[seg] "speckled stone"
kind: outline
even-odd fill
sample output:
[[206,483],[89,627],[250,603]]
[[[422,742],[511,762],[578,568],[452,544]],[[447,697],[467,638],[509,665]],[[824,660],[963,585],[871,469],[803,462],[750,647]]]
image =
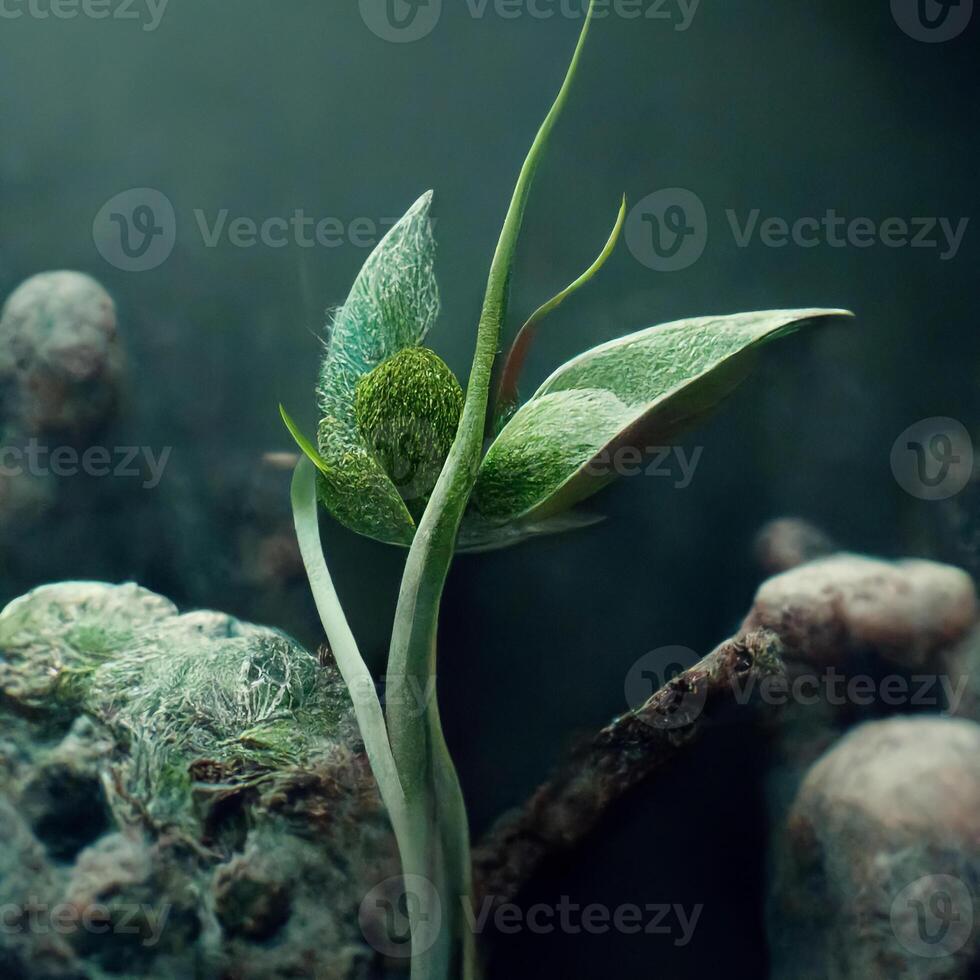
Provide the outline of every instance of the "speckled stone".
[[365,895],[398,872],[397,852],[357,732],[346,692],[337,673],[283,634],[210,611],[181,615],[171,602],[135,585],[67,583],[37,589],[0,611],[0,916],[0,976],[33,980],[102,980],[120,978],[272,980],[315,976],[321,980],[370,980],[388,975],[382,957],[366,942],[357,917]]
[[926,716],[865,723],[841,740],[810,769],[776,834],[774,885],[768,912],[773,980],[965,980],[976,975],[980,944],[980,726],[968,721]]

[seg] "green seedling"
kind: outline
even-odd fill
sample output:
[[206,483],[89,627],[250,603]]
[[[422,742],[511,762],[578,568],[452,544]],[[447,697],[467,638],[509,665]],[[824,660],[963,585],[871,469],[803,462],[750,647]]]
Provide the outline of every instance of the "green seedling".
[[[437,622],[443,588],[455,553],[507,546],[538,534],[563,531],[595,521],[574,508],[615,478],[594,464],[618,448],[662,444],[705,417],[748,375],[758,348],[814,321],[848,313],[831,309],[782,310],[689,319],[645,329],[585,352],[558,369],[522,404],[517,386],[528,347],[543,318],[596,276],[616,245],[626,213],[624,201],[607,244],[592,267],[530,317],[496,371],[516,248],[533,179],[579,69],[596,4],[593,0],[566,78],[521,170],[492,263],[465,397],[450,369],[425,343],[439,312],[430,193],[423,195],[383,239],[364,265],[343,308],[334,316],[317,390],[320,420],[315,443],[303,435],[284,409],[283,418],[304,455],[294,475],[292,498],[299,542],[321,619],[351,696],[371,765],[392,822],[407,882],[425,878],[441,901],[437,916],[426,893],[407,903],[412,931],[412,980],[476,977],[478,967],[465,907],[471,893],[469,828],[460,785],[443,736],[436,697],[428,697],[423,712],[408,691],[435,691]],[[324,559],[318,528],[318,502],[339,522],[364,536],[409,549],[388,653],[386,713],[345,617]]]

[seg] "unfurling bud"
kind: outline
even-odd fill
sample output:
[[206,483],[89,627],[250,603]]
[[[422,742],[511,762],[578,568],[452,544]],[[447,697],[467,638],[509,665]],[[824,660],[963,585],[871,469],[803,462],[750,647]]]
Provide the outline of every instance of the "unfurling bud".
[[415,517],[419,516],[438,478],[456,435],[463,407],[463,392],[455,376],[438,355],[423,346],[403,350],[383,362],[357,382],[354,403],[355,417],[360,435],[395,485]]

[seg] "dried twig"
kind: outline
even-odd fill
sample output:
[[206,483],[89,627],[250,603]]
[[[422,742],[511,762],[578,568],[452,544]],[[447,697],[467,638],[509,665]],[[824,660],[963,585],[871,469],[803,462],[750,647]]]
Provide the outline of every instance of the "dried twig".
[[751,681],[782,673],[781,643],[773,632],[755,631],[728,640],[693,667],[667,683],[640,708],[616,719],[577,752],[521,807],[503,816],[474,851],[474,874],[477,900],[501,904],[513,899],[546,859],[574,849],[594,828],[611,804],[673,759],[691,741],[714,710],[731,700],[737,691],[752,690]]

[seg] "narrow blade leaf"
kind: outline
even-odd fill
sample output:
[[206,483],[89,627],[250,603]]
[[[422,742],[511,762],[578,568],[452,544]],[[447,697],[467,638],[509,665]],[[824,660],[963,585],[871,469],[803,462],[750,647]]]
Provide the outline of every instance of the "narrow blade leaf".
[[320,472],[325,473],[330,471],[320,456],[316,448],[312,443],[303,433],[282,404],[278,407],[282,419],[301,452],[309,459]]
[[494,409],[494,431],[498,431],[517,407],[520,376],[537,329],[546,317],[560,306],[571,296],[594,278],[612,255],[625,223],[627,202],[624,195],[614,228],[602,251],[589,268],[573,282],[534,312],[518,333],[510,349],[501,376]]
[[324,557],[320,541],[315,484],[316,471],[307,461],[301,459],[294,474],[291,490],[291,498],[297,539],[319,615],[336,662],[349,692],[370,763],[396,832],[401,832],[405,824],[404,796],[391,751],[382,709],[372,675],[362,657],[338,597]]

